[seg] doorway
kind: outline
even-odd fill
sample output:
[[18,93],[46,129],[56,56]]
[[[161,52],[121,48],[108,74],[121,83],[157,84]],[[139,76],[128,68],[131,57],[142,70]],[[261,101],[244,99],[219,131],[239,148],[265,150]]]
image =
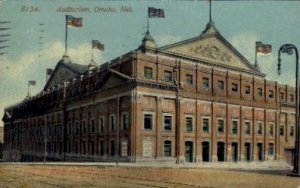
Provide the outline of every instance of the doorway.
[[251,161],[251,144],[249,143],[245,143],[245,160],[247,161]]
[[210,154],[210,146],[209,142],[202,142],[202,161],[205,162],[209,162],[210,157],[209,152]]
[[189,141],[186,141],[185,144],[185,161],[188,162],[193,162],[193,142]]
[[231,150],[232,154],[232,161],[238,161],[238,143],[234,142],[231,144],[231,148],[232,152]]
[[218,161],[225,161],[225,143],[223,142],[218,142],[217,145],[217,153]]

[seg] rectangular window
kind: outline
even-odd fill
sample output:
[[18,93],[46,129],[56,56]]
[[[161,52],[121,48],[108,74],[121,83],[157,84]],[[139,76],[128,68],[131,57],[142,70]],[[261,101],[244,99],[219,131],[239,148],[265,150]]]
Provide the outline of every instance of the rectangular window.
[[238,92],[238,84],[232,83],[232,92]]
[[269,125],[269,135],[272,136],[274,135],[274,125],[275,124],[271,123]]
[[205,77],[203,77],[203,83],[202,84],[204,89],[208,89],[209,87],[209,78]]
[[113,115],[111,115],[110,118],[110,123],[111,131],[115,131],[115,125],[116,117]]
[[170,71],[164,71],[164,80],[168,82],[172,82],[173,78],[172,77],[172,72]]
[[268,155],[274,155],[274,144],[273,143],[269,143],[268,146]]
[[207,118],[203,118],[202,123],[203,123],[203,127],[202,128],[203,132],[204,132],[208,133],[209,131],[209,119]]
[[152,114],[144,114],[144,129],[147,130],[152,130],[153,119]]
[[218,133],[224,133],[224,120],[220,119],[218,121]]
[[220,90],[224,90],[224,81],[219,80],[218,83],[218,89]]
[[171,131],[172,129],[172,116],[164,116],[164,130],[167,131]]
[[128,128],[128,114],[126,113],[125,112],[122,116],[122,128],[123,130],[127,130]]
[[251,126],[250,122],[245,122],[245,133],[246,135],[250,135],[251,133]]
[[279,132],[280,136],[284,136],[284,125],[280,125],[280,129]]
[[172,146],[172,142],[170,141],[165,141],[164,144],[164,157],[171,157],[172,155],[171,150]]
[[273,90],[269,90],[269,98],[273,98],[274,96],[274,91]]
[[186,117],[186,132],[192,132],[193,130],[193,118],[191,117]]
[[103,132],[104,130],[104,119],[105,118],[101,117],[99,119],[99,132]]
[[257,123],[257,133],[258,135],[262,135],[263,131],[263,124],[261,123]]
[[245,94],[249,95],[251,93],[251,89],[250,86],[246,86],[245,89]]
[[193,85],[193,76],[188,74],[186,76],[186,83],[189,85]]
[[95,128],[94,119],[92,119],[91,122],[91,132],[94,133],[95,132]]
[[84,121],[82,122],[83,128],[83,133],[85,134],[87,131],[86,122]]
[[103,156],[104,154],[104,142],[102,139],[100,142],[100,148],[99,152],[100,150],[100,155]]
[[263,96],[263,92],[262,88],[257,88],[257,92],[258,96]]
[[284,101],[284,92],[280,92],[280,100],[283,101]]
[[152,79],[153,77],[153,69],[150,67],[144,67],[144,77],[148,79]]
[[232,134],[238,134],[238,121],[234,120],[232,122]]
[[115,142],[113,141],[111,141],[111,151],[110,152],[111,156],[115,156]]
[[294,136],[294,126],[290,126],[290,131],[289,135],[292,136]]

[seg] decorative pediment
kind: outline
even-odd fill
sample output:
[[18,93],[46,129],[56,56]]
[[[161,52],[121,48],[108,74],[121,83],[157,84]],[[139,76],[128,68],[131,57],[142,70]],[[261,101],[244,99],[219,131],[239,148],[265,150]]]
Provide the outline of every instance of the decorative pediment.
[[160,50],[173,54],[186,57],[215,65],[219,65],[225,68],[232,68],[249,72],[252,72],[259,75],[264,75],[256,68],[241,54],[227,41],[216,31],[202,34],[200,36],[173,44],[166,46],[160,48]]

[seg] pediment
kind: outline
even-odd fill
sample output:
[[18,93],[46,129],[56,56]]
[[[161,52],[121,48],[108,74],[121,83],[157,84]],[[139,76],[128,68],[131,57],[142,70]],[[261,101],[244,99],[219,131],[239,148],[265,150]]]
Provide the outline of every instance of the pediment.
[[214,64],[220,65],[226,67],[231,67],[237,69],[244,70],[248,72],[255,72],[261,74],[259,70],[257,69],[244,57],[228,42],[219,34],[218,33],[210,35],[202,35],[198,37],[184,41],[171,45],[160,48],[162,50],[173,53],[177,55],[180,55],[191,58],[196,59]]

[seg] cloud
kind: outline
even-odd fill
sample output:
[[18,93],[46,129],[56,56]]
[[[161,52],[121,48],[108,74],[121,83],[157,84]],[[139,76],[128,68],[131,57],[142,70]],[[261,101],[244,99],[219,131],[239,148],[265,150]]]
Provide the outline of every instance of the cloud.
[[[64,44],[60,42],[54,42],[46,48],[38,51],[24,52],[18,59],[9,58],[6,56],[1,57],[1,62],[4,68],[0,69],[0,83],[1,87],[0,96],[1,100],[0,107],[0,117],[4,116],[3,115],[3,109],[8,106],[19,102],[23,100],[27,94],[28,80],[36,80],[37,82],[36,86],[30,88],[30,91],[33,95],[41,91],[45,84],[46,68],[54,68],[57,63],[62,57],[64,50]],[[87,65],[90,61],[91,57],[91,44],[87,42],[79,44],[73,48],[69,48],[68,53],[71,61],[75,63]],[[94,58],[96,61],[101,58],[101,53],[94,52]],[[3,123],[1,121],[0,125]]]

